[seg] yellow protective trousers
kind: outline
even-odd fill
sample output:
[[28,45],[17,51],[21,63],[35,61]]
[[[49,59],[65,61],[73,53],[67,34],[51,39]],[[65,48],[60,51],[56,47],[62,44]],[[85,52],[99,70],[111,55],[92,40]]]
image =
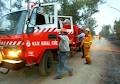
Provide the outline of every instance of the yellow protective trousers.
[[84,44],[84,54],[87,65],[88,64],[92,63],[91,62],[90,51],[90,47],[87,46],[89,45]]

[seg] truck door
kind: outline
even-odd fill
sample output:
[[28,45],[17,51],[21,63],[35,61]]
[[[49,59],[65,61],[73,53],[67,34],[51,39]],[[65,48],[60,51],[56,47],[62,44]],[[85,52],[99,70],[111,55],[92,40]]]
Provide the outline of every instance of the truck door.
[[42,57],[44,53],[47,49],[58,49],[58,45],[57,36],[58,35],[57,30],[57,11],[54,10],[56,10],[54,6],[54,5],[53,3],[53,8],[54,12],[53,13],[55,17],[54,20],[54,21],[52,24],[49,20],[49,17],[48,10],[46,14],[43,10],[45,10],[43,6],[43,8],[41,7],[37,7],[33,9],[35,10],[33,10],[29,19],[30,20],[26,30],[26,33],[24,37],[25,49],[26,52],[25,53],[26,60],[28,64],[35,63],[39,63],[42,58]]
[[59,22],[58,22],[60,26],[60,28],[65,28],[67,30],[69,39],[70,39],[70,43],[71,45],[73,41],[74,43],[75,38],[73,37],[75,37],[74,34],[73,23],[72,16],[58,16],[58,18]]

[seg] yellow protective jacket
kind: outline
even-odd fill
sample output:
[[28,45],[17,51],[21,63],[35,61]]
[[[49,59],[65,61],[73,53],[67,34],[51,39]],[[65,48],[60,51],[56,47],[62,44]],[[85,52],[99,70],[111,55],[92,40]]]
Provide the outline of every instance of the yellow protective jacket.
[[83,45],[87,47],[90,47],[92,43],[92,35],[90,34],[86,35],[84,38]]

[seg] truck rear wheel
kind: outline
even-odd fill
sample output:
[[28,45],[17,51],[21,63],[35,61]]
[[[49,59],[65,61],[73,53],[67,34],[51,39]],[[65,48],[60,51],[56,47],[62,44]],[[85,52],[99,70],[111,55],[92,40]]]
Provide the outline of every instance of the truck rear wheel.
[[52,64],[53,59],[52,52],[50,51],[46,51],[44,54],[43,58],[40,64],[39,65],[39,72],[41,76],[45,76],[49,75],[52,71],[52,67],[53,69]]

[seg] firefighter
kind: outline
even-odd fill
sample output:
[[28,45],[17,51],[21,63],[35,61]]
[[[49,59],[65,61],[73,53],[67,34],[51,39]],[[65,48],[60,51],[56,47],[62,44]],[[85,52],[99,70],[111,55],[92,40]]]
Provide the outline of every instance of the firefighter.
[[84,29],[85,28],[81,28],[80,34],[76,37],[79,39],[79,43],[81,43],[79,45],[82,51],[82,55],[83,53],[82,58],[84,58],[84,48],[82,44],[81,46],[82,41],[83,41],[85,36]]
[[99,35],[99,40],[101,40],[101,35]]
[[70,21],[69,19],[65,19],[63,23],[63,28],[70,29],[71,28]]
[[55,78],[56,79],[61,79],[62,77],[63,72],[66,70],[68,72],[69,76],[72,76],[73,74],[73,70],[68,64],[68,60],[70,52],[69,42],[69,38],[68,38],[66,29],[62,29],[61,31],[61,35],[59,35],[60,40],[59,47],[59,53],[58,54],[59,62],[57,66],[57,74]]
[[89,28],[86,28],[85,31],[85,36],[83,40],[82,41],[81,46],[80,44],[81,48],[83,46],[84,57],[86,61],[86,64],[90,64],[91,62],[90,52],[90,48],[92,43],[92,36]]

